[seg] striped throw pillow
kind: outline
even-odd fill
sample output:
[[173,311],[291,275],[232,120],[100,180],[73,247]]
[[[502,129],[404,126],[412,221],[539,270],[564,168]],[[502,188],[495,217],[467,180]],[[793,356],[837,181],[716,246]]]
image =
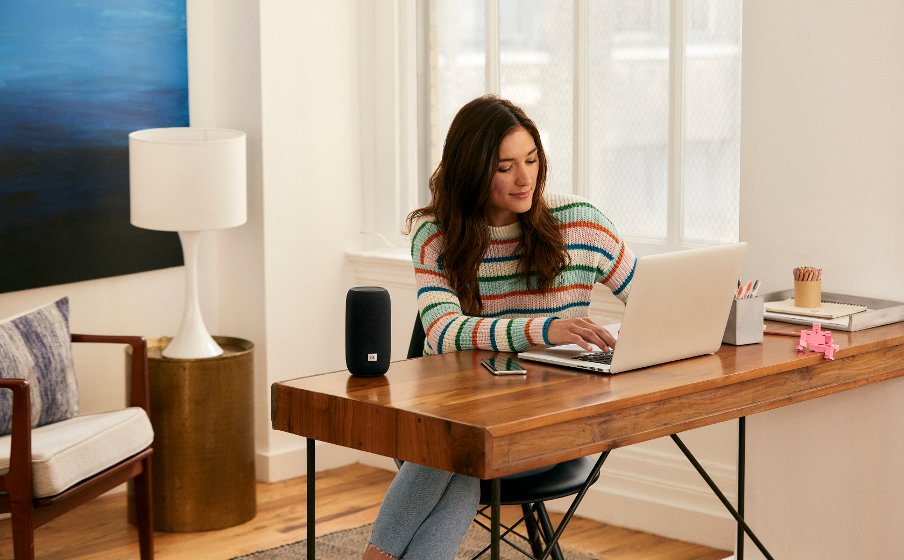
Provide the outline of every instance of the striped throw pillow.
[[[30,383],[31,413],[31,426],[35,427],[68,419],[78,414],[78,389],[71,353],[71,338],[69,326],[69,300],[66,296],[57,301],[7,319],[0,321],[0,378],[24,378]],[[12,392],[3,389],[0,393],[0,436],[11,432],[12,405]]]

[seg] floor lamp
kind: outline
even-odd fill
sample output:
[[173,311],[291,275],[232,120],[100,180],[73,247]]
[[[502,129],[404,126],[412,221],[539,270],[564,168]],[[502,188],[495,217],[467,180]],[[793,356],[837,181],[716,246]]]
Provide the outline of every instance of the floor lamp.
[[176,335],[163,352],[163,357],[189,359],[219,356],[224,352],[207,331],[200,312],[197,282],[197,249],[201,231],[233,227],[245,223],[247,218],[246,185],[246,138],[244,133],[236,130],[188,127],[140,130],[129,134],[130,196],[131,224],[146,229],[178,232],[183,248],[186,276],[185,306],[181,325]]

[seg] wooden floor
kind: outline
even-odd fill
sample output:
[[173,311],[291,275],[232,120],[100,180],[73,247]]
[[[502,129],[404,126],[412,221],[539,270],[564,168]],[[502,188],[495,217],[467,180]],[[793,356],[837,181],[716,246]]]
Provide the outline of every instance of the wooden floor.
[[[297,541],[306,538],[306,478],[300,478],[273,484],[258,484],[258,515],[250,522],[224,530],[201,533],[155,533],[155,558],[162,560],[221,560]],[[137,530],[126,522],[126,497],[122,494],[100,498],[38,529],[35,538],[36,559],[116,560],[138,558]],[[325,534],[374,522],[383,497],[393,477],[393,473],[360,465],[353,465],[317,474],[317,535]],[[722,560],[732,555],[728,552],[607,525],[575,517],[562,537],[563,546],[605,560]],[[10,520],[0,521],[0,559],[12,558],[11,528]],[[519,513],[516,508],[503,508],[503,520]],[[560,516],[551,513],[555,524]]]

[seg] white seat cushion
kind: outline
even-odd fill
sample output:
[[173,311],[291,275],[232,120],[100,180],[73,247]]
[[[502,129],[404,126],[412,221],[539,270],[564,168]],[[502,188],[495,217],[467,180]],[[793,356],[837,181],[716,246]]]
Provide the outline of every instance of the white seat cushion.
[[[80,481],[98,473],[147,448],[153,442],[153,429],[145,411],[141,408],[134,407],[116,411],[77,416],[64,421],[45,425],[32,430],[33,483],[35,498],[51,496],[58,494]],[[0,476],[9,471],[11,435],[0,436]]]

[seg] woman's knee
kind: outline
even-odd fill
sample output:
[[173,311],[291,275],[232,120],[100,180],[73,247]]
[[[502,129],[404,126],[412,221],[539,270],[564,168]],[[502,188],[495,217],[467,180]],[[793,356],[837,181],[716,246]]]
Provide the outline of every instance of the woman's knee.
[[450,482],[455,474],[412,463],[405,463],[400,470],[385,496],[372,532],[370,542],[384,552],[397,558],[402,556],[418,529],[433,512],[437,505],[445,499]]
[[462,508],[466,507],[475,511],[479,505],[480,495],[480,480],[466,475],[455,474],[450,482],[447,492],[454,492],[459,503]]

